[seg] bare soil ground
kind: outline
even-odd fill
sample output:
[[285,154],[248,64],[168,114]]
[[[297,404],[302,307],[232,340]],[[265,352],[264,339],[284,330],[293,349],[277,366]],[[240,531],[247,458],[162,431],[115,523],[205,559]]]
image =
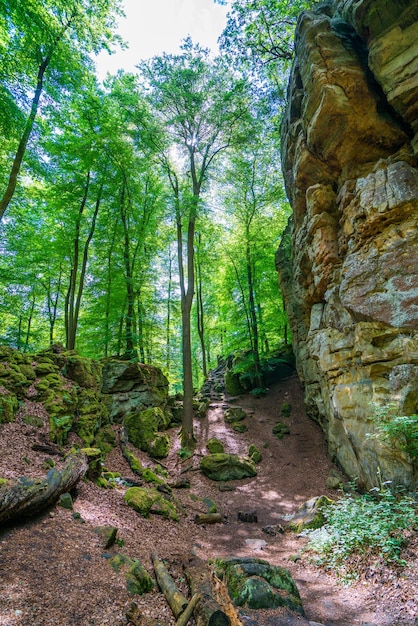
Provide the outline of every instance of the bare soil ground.
[[[248,431],[242,434],[235,433],[223,420],[223,399],[213,401],[207,417],[196,422],[198,446],[194,459],[180,462],[175,430],[171,430],[173,445],[169,458],[164,461],[172,479],[188,477],[191,489],[176,490],[175,495],[185,508],[179,522],[165,520],[156,515],[146,520],[123,503],[124,488],[102,489],[90,482],[80,482],[73,507],[82,519],[75,519],[72,512],[58,506],[31,520],[14,523],[0,529],[0,626],[73,626],[78,625],[127,626],[126,612],[134,598],[144,618],[151,617],[169,626],[175,622],[162,594],[156,589],[147,595],[133,597],[128,594],[123,574],[114,572],[108,561],[109,555],[117,551],[137,559],[152,573],[150,554],[155,551],[171,565],[172,574],[182,586],[181,560],[193,550],[204,559],[226,555],[259,557],[290,570],[299,588],[307,619],[328,626],[411,626],[417,624],[417,540],[413,540],[406,557],[409,564],[401,573],[384,570],[349,587],[342,587],[333,575],[316,569],[307,556],[295,562],[289,558],[301,550],[307,539],[291,533],[268,535],[263,530],[265,526],[284,524],[286,517],[307,499],[324,493],[335,498],[338,494],[325,489],[325,482],[332,468],[321,431],[306,415],[300,385],[295,376],[272,387],[266,397],[241,396],[235,401],[250,414],[246,419]],[[14,423],[2,425],[0,432],[0,477],[44,476],[46,455],[32,450],[30,445],[39,440],[40,429],[22,423],[24,411],[35,413],[40,408],[31,403],[23,407]],[[205,441],[215,435],[223,441],[227,452],[247,453],[249,444],[257,444],[263,455],[256,478],[230,482],[234,490],[220,491],[219,484],[205,478],[197,468],[201,455],[206,454]],[[204,527],[194,524],[195,514],[208,512],[202,498],[213,498],[224,517],[224,523]],[[104,551],[94,528],[100,525],[115,525],[123,544]],[[279,441],[272,433],[273,425],[281,418],[280,409],[284,400],[292,404],[292,412],[287,420],[291,433]],[[106,459],[106,468],[128,478],[135,478],[117,447]],[[288,624],[278,611],[256,611],[249,622],[263,626]],[[257,511],[257,523],[238,522],[238,511]],[[138,454],[144,464],[154,465],[145,455]]]

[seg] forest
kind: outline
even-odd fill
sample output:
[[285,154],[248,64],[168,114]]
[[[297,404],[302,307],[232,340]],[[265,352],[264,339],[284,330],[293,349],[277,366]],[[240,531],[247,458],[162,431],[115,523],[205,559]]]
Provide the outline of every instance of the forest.
[[218,359],[238,350],[251,351],[255,368],[289,338],[286,317],[274,267],[274,256],[290,213],[280,173],[279,123],[290,59],[295,18],[306,2],[235,2],[221,40],[221,54],[215,57],[190,39],[184,40],[180,54],[159,56],[140,63],[135,74],[122,71],[100,83],[95,74],[94,54],[122,44],[114,30],[114,18],[122,13],[122,4],[116,0],[22,3],[6,0],[1,5],[0,41],[2,58],[0,86],[1,174],[0,342],[28,353],[57,342],[94,359],[117,355],[162,367],[174,390],[198,388]]
[[120,626],[240,626],[244,623],[265,626],[411,626],[416,623],[418,400],[416,267],[417,164],[416,85],[418,9],[415,2],[388,0],[212,0],[229,8],[216,55],[188,36],[177,51],[139,60],[134,71],[121,70],[102,79],[96,67],[97,55],[124,47],[116,22],[124,13],[124,0],[0,0],[0,426],[1,624],[43,626],[60,623]]

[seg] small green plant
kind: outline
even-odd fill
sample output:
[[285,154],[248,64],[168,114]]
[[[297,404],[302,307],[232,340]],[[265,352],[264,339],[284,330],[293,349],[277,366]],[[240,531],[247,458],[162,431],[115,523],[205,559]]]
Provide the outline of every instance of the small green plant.
[[265,396],[267,392],[267,389],[258,387],[251,390],[250,393],[253,397],[258,398]]
[[418,415],[401,416],[396,414],[396,404],[391,404],[381,407],[375,406],[374,413],[374,419],[376,427],[376,431],[375,436],[404,451],[410,458],[411,462],[415,465],[418,461]]
[[191,449],[182,447],[177,453],[179,458],[183,460],[185,460],[191,457],[193,454],[192,450]]
[[313,560],[316,564],[335,571],[344,582],[348,583],[359,578],[363,569],[378,564],[403,566],[406,564],[401,557],[402,548],[406,545],[405,529],[413,528],[417,521],[417,503],[412,497],[395,495],[384,484],[381,489],[377,488],[364,495],[348,495],[322,511],[326,522],[320,529],[303,531],[310,538],[305,550],[314,554]]

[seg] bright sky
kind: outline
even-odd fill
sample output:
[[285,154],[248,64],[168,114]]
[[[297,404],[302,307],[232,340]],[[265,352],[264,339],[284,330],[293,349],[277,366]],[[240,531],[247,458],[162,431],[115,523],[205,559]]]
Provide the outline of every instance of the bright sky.
[[99,77],[104,78],[107,72],[114,74],[118,69],[122,68],[128,71],[134,71],[137,63],[142,59],[146,59],[164,52],[171,53],[177,53],[182,40],[190,34],[192,41],[217,52],[217,40],[225,26],[228,7],[215,4],[214,0],[124,0],[124,10],[127,17],[120,20],[118,32],[129,45],[129,49],[120,51],[110,56],[106,53],[101,53],[96,59]]

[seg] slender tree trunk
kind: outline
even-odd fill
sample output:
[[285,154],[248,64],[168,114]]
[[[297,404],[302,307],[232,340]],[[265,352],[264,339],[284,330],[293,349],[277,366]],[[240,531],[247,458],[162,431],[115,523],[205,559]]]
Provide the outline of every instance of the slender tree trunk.
[[105,334],[104,355],[106,358],[109,354],[110,330],[110,306],[111,298],[112,276],[111,272],[112,264],[112,259],[113,253],[116,237],[116,227],[114,227],[112,233],[112,237],[109,250],[107,257],[107,270],[106,289],[105,312]]
[[76,220],[75,228],[75,232],[73,244],[73,261],[70,273],[70,279],[65,301],[65,321],[66,343],[67,349],[74,349],[69,346],[74,346],[75,340],[75,334],[73,326],[74,318],[74,304],[79,262],[80,232],[82,214],[83,214],[87,199],[90,183],[90,170],[87,174],[83,195]]
[[32,297],[31,305],[29,313],[25,343],[24,347],[23,352],[27,352],[28,350],[30,333],[32,320],[35,307],[35,294],[33,294]]
[[145,349],[144,336],[144,312],[140,297],[140,294],[137,294],[137,309],[138,345],[140,357],[140,361],[143,363],[146,363]]
[[252,344],[254,357],[256,380],[258,386],[262,387],[262,379],[260,361],[259,340],[257,316],[255,301],[254,284],[252,263],[251,256],[251,251],[249,237],[250,235],[248,227],[246,234],[246,265],[249,300],[249,311],[252,340]]
[[24,156],[29,138],[31,134],[36,116],[38,111],[40,98],[43,90],[44,77],[56,48],[76,15],[75,9],[53,42],[48,53],[39,65],[36,85],[29,115],[24,128],[13,162],[7,186],[3,196],[0,201],[0,220],[1,220],[14,194],[17,184],[17,180]]
[[168,283],[167,306],[166,334],[166,368],[168,373],[170,372],[171,360],[171,304],[172,282],[172,264],[171,247],[169,253],[169,272]]
[[78,272],[80,260],[80,235],[81,221],[84,210],[86,204],[90,180],[90,172],[88,176],[82,203],[81,203],[76,225],[76,232],[74,240],[74,262],[70,277],[70,286],[67,294],[66,305],[66,311],[67,349],[72,350],[75,348],[77,330],[81,304],[82,296],[84,290],[89,248],[95,230],[98,212],[100,207],[103,184],[100,186],[97,197],[88,235],[84,244],[81,263],[80,274],[78,279]]
[[135,296],[133,280],[133,263],[131,260],[131,248],[127,209],[126,205],[127,201],[126,197],[127,185],[125,177],[122,188],[120,207],[124,238],[124,258],[125,272],[126,294],[127,295],[126,302],[125,331],[126,349],[125,356],[129,359],[137,359],[138,356],[135,344]]
[[196,259],[196,279],[197,321],[198,334],[200,339],[202,358],[202,369],[204,378],[207,379],[207,366],[206,347],[204,334],[204,311],[203,306],[202,283],[201,258],[200,257],[201,235],[199,232],[198,239],[198,245]]

